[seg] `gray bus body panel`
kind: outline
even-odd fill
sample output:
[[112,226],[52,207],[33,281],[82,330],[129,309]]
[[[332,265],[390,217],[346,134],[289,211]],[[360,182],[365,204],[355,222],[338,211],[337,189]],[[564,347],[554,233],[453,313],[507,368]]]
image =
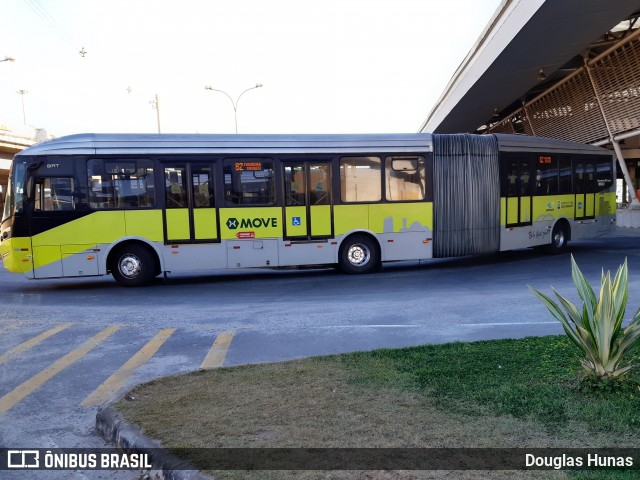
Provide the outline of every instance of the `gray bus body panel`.
[[399,153],[430,152],[432,147],[431,134],[406,134],[328,135],[244,135],[172,134],[145,135],[125,134],[80,134],[58,138],[35,145],[21,152],[20,155],[38,156],[44,155],[137,155],[244,154],[309,154],[394,152]]

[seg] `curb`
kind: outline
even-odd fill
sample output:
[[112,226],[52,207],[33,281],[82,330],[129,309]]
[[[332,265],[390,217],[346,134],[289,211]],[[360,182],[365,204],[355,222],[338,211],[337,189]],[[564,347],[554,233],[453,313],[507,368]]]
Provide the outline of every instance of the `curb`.
[[149,457],[155,469],[151,471],[150,477],[165,480],[211,480],[211,478],[203,475],[195,468],[165,451],[159,442],[145,436],[138,427],[127,422],[119,411],[113,407],[108,406],[99,410],[96,416],[96,430],[104,439],[126,453],[133,453],[150,450]]

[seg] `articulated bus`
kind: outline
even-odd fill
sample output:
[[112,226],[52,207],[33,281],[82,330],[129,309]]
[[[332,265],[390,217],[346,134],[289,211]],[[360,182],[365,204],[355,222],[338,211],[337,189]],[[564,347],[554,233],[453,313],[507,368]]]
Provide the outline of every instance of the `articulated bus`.
[[436,135],[422,133],[378,135],[140,135],[84,134],[68,136],[37,144],[14,156],[1,227],[0,253],[7,269],[35,279],[111,275],[126,287],[144,285],[163,273],[225,269],[333,264],[348,273],[370,273],[384,262],[476,255],[528,247],[542,247],[554,253],[563,250],[569,240],[589,238],[610,233],[615,220],[614,157],[608,150],[576,143],[516,135]]

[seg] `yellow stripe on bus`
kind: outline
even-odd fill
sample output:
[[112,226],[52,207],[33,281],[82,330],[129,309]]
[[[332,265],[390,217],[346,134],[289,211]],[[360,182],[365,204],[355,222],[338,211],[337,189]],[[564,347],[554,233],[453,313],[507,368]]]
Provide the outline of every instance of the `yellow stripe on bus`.
[[0,414],[4,414],[19,402],[43,384],[82,357],[105,340],[114,333],[121,328],[121,325],[112,325],[97,334],[72,351],[49,366],[5,395],[0,400]]

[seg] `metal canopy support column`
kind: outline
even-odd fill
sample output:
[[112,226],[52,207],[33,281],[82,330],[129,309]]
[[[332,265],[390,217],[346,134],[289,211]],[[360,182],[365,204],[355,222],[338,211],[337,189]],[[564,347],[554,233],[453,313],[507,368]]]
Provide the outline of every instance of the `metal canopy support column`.
[[621,170],[623,174],[628,191],[630,200],[630,208],[640,208],[640,203],[637,197],[633,183],[630,177],[622,151],[619,144],[615,139],[609,124],[607,116],[601,102],[601,99],[589,65],[588,59],[585,57],[585,69],[595,95],[595,98],[604,121],[610,140],[612,144]]
[[630,208],[640,208],[640,202],[639,202],[632,182],[630,177],[622,151],[618,142],[614,139],[612,139],[612,144],[615,152],[624,177],[628,192],[631,201]]
[[525,118],[528,124],[531,131],[531,135],[535,136],[536,135],[535,130],[527,109],[524,99],[522,101],[522,110],[524,114],[524,118]]

